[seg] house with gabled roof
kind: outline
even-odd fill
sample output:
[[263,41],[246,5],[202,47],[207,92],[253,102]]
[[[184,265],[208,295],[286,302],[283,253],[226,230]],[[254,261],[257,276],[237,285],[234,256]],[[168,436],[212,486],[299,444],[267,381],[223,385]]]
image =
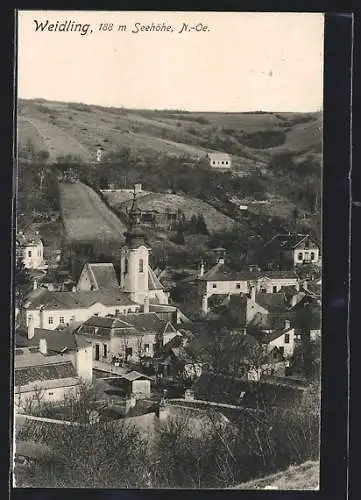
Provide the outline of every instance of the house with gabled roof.
[[284,287],[292,286],[299,290],[299,279],[297,275],[293,270],[283,271],[250,271],[246,270],[236,271],[225,264],[224,258],[219,258],[217,264],[206,272],[202,262],[196,280],[198,287],[198,294],[201,300],[201,310],[206,314],[209,310],[208,300],[212,295],[221,295],[230,297],[242,293],[249,294],[252,287],[259,291],[265,293],[278,293]]
[[165,344],[178,334],[177,330],[171,322],[162,320],[155,312],[131,314],[103,317],[93,316],[77,328],[76,332],[88,341],[92,342],[93,346],[93,357],[94,361],[110,362],[115,358],[128,362],[137,362],[144,357],[153,357],[161,348]]
[[300,264],[311,264],[320,265],[320,247],[316,240],[308,234],[289,233],[287,234],[276,234],[264,247],[264,253],[267,260],[277,263],[281,269],[291,269]]
[[16,410],[20,410],[25,403],[30,400],[49,401],[61,401],[66,394],[75,394],[82,382],[91,382],[93,365],[92,360],[92,346],[90,342],[79,336],[71,329],[63,330],[49,330],[36,328],[32,331],[26,332],[22,330],[16,330],[15,341],[14,372],[14,404]]
[[44,269],[47,267],[44,258],[44,246],[38,231],[33,235],[27,234],[26,236],[22,231],[18,231],[16,238],[16,249],[17,259],[22,261],[26,269]]
[[129,295],[114,287],[109,289],[103,289],[88,291],[72,291],[66,292],[54,291],[50,291],[45,288],[38,288],[29,293],[20,314],[20,324],[24,329],[31,324],[34,328],[40,328],[55,329],[60,325],[66,325],[74,322],[84,322],[90,317],[94,315],[104,316],[110,314],[133,312],[139,311],[141,306],[130,299]]

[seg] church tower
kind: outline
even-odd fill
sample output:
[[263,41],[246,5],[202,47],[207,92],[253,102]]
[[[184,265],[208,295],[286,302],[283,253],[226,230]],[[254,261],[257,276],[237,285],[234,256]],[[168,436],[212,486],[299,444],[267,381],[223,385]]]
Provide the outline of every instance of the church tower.
[[148,295],[148,281],[149,253],[150,249],[145,242],[145,236],[140,227],[141,212],[137,203],[135,188],[133,194],[133,200],[129,214],[130,221],[128,230],[125,234],[125,245],[121,248],[120,277],[120,286],[126,292],[130,293],[130,299],[140,304],[144,304],[144,300]]

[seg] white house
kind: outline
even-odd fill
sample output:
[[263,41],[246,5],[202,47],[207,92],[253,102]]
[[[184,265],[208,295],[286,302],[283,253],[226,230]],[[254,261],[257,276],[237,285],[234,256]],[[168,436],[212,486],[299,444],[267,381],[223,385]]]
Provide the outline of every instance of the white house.
[[198,293],[201,300],[201,309],[204,313],[208,312],[208,299],[213,295],[222,295],[227,296],[238,295],[241,293],[250,293],[251,288],[255,288],[257,292],[268,293],[276,293],[280,292],[282,288],[292,286],[299,291],[299,281],[297,275],[292,271],[235,271],[224,264],[224,259],[220,258],[217,264],[205,273],[204,263],[201,264],[197,279],[198,287]]
[[289,233],[287,234],[279,234],[275,236],[265,245],[264,250],[267,255],[278,263],[281,268],[291,268],[303,263],[320,265],[320,248],[317,242],[308,234],[301,234]]
[[161,347],[178,334],[176,329],[171,322],[161,320],[156,313],[150,312],[143,313],[120,315],[116,317],[91,317],[76,329],[76,333],[93,344],[93,359],[96,361],[111,362],[113,357],[120,358],[124,361],[131,361],[136,362],[142,357],[153,357]]
[[20,231],[16,238],[16,249],[17,257],[23,261],[25,268],[30,269],[45,269],[44,254],[44,248],[43,243],[40,237],[38,232],[36,232],[34,237],[26,236]]
[[211,167],[215,169],[230,169],[232,164],[231,156],[229,155],[230,154],[217,152],[218,153],[209,153],[207,154],[207,158]]
[[14,404],[16,412],[21,410],[24,403],[30,399],[40,401],[62,401],[65,395],[76,394],[82,382],[88,383],[92,381],[92,371],[93,367],[91,343],[74,334],[69,330],[53,331],[42,329],[36,329],[25,336],[17,335],[14,363]]

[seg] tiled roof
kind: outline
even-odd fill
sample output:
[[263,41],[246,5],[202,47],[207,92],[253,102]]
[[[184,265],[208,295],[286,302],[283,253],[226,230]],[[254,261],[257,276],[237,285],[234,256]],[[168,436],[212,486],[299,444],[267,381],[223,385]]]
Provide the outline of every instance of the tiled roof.
[[269,333],[264,332],[252,333],[252,336],[257,340],[262,343],[266,343],[267,344],[277,339],[286,333],[288,333],[293,330],[293,328],[289,328],[287,329],[283,329],[275,330]]
[[247,281],[256,280],[260,277],[259,273],[248,271],[235,271],[224,264],[218,263],[214,266],[201,277],[198,279],[208,281]]
[[96,289],[100,289],[119,288],[119,283],[116,274],[114,266],[112,263],[88,263],[86,265],[90,276]]
[[60,330],[49,330],[38,328],[34,328],[34,337],[30,339],[27,338],[27,332],[22,330],[17,330],[15,334],[15,343],[16,347],[39,346],[40,339],[45,339],[47,342],[48,353],[57,353],[62,352],[65,348],[69,351],[73,351],[86,346],[83,342],[79,342],[73,330],[72,326]]
[[24,305],[29,309],[36,309],[42,307],[47,310],[62,309],[72,309],[89,308],[92,304],[100,303],[106,306],[129,305],[136,305],[136,303],[131,300],[128,293],[123,292],[116,288],[91,291],[63,292],[55,291],[50,291],[44,288],[45,289],[38,289],[28,295],[26,304]]
[[[155,332],[160,334],[164,333],[167,326],[168,322],[161,319],[159,317],[155,312],[151,312],[147,313],[140,313],[123,315],[119,315],[118,318],[126,322],[134,327],[141,332]],[[169,323],[169,328],[174,331],[175,331],[174,327]]]
[[290,249],[294,249],[298,246],[308,238],[311,245],[312,243],[317,245],[315,241],[307,234],[298,234],[292,233],[290,234],[279,234],[272,238],[266,245],[266,246],[270,244],[279,246],[280,248],[285,250]]
[[220,152],[215,152],[217,153],[208,153],[208,155],[209,159],[217,161],[224,160],[229,161],[231,160],[231,156],[229,154]]
[[32,366],[20,368],[15,368],[15,386],[21,386],[26,385],[32,382],[47,380],[51,380],[67,378],[76,378],[76,373],[75,369],[73,365],[69,360],[65,362],[42,366]]
[[151,378],[144,374],[142,374],[136,371],[132,371],[130,372],[125,374],[120,378],[125,379],[131,382],[135,380],[142,379],[144,378],[148,380],[151,380]]
[[115,328],[130,328],[132,325],[127,321],[122,320],[118,317],[107,317],[93,316],[87,320],[83,324],[83,326],[101,327],[110,329]]
[[274,270],[276,271],[263,271],[259,272],[259,276],[260,278],[265,277],[271,279],[293,279],[297,280],[298,278],[297,274],[292,270],[287,270],[283,271],[279,270]]

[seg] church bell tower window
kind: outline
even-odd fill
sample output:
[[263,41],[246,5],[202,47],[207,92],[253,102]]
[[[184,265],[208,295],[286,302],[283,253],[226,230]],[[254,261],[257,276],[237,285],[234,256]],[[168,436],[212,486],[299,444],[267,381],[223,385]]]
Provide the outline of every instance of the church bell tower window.
[[139,262],[139,272],[142,273],[144,272],[144,263],[143,259],[140,259]]

